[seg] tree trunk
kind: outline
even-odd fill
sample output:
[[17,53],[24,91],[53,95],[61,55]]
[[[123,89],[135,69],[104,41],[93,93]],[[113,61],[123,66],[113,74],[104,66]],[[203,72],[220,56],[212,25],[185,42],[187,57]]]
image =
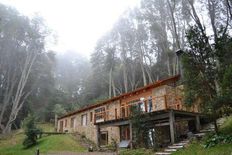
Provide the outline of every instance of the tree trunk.
[[18,83],[17,86],[15,95],[11,97],[13,98],[11,112],[7,123],[5,127],[5,129],[3,129],[3,133],[7,133],[11,131],[11,127],[13,122],[14,122],[17,117],[19,111],[22,107],[24,102],[30,94],[30,92],[27,93],[27,95],[24,91],[25,86],[27,82],[29,76],[31,72],[31,70],[37,56],[37,53],[34,53],[34,55],[32,52],[28,53],[27,53],[24,65],[23,64],[23,69]]

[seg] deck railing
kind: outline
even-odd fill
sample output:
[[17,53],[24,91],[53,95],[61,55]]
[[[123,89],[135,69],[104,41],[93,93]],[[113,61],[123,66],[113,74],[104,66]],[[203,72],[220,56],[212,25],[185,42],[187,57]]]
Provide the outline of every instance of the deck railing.
[[196,112],[196,111],[195,107],[186,107],[183,103],[183,97],[175,95],[176,94],[169,94],[161,96],[153,97],[151,99],[152,106],[150,107],[149,99],[141,101],[139,101],[131,103],[122,103],[119,110],[116,115],[114,110],[108,110],[100,112],[94,114],[94,121],[95,123],[104,122],[104,121],[120,119],[127,118],[131,115],[131,107],[136,105],[136,106],[140,105],[140,108],[143,113],[147,113],[152,112],[169,109],[179,110],[183,110],[187,111]]

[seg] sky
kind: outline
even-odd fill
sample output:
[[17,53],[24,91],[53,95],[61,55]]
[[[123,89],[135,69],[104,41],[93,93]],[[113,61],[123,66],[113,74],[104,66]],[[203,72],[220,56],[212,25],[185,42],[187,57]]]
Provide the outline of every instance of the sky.
[[121,14],[130,8],[133,8],[139,5],[140,0],[0,0],[0,3],[6,4],[15,7],[18,11],[24,15],[31,17],[36,13],[43,17],[45,20],[45,22],[52,31],[52,34],[57,37],[58,42],[54,44],[50,42],[48,45],[48,49],[56,51],[60,53],[71,50],[79,53],[85,56],[89,57],[95,46],[98,39],[111,29]]

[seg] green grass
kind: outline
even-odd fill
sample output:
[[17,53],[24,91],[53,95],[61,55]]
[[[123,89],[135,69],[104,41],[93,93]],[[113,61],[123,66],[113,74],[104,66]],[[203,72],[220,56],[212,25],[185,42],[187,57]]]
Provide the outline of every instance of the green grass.
[[[74,139],[72,135],[68,134],[60,135],[55,135],[45,136],[38,140],[38,144],[28,149],[24,149],[22,143],[23,140],[25,136],[22,130],[20,130],[13,133],[7,137],[3,139],[0,140],[0,155],[34,155],[37,148],[39,148],[39,149],[41,153],[56,152],[85,152],[86,150],[85,148],[81,147],[79,143]],[[44,131],[51,131],[52,127],[51,125],[47,125],[43,124],[43,125],[39,127],[42,127]]]
[[173,153],[173,155],[232,155],[232,144],[228,144],[218,145],[214,147],[210,148],[207,148],[207,149],[202,146],[198,143],[197,142],[193,142],[192,144],[185,149],[177,151],[178,152]]
[[[232,155],[232,144],[220,144],[210,148],[205,148],[202,146],[204,142],[200,141],[200,142],[193,141],[188,147],[182,150],[176,152],[172,155]],[[226,119],[222,126],[219,128],[219,132],[224,134],[228,134],[232,135],[232,116],[225,118]]]
[[232,116],[227,117],[225,118],[226,120],[225,121],[220,128],[220,132],[224,133],[225,134],[232,134]]
[[139,149],[134,149],[132,150],[128,149],[124,149],[120,150],[120,155],[150,155],[155,153],[150,149],[141,148]]
[[38,122],[37,127],[41,128],[44,132],[54,132],[55,130],[54,129],[54,125],[53,124],[43,123],[39,123]]

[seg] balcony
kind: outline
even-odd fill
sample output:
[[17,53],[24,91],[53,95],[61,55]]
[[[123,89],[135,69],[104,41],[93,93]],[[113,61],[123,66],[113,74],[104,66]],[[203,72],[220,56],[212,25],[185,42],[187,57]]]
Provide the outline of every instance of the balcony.
[[183,97],[173,94],[168,94],[166,95],[160,96],[149,98],[151,99],[143,100],[139,100],[135,102],[125,103],[121,103],[119,110],[119,112],[117,109],[117,112],[113,109],[114,110],[110,109],[96,113],[95,112],[94,118],[94,122],[97,123],[103,122],[106,121],[122,119],[127,119],[131,114],[131,108],[132,106],[136,106],[139,107],[140,111],[143,113],[149,113],[157,111],[166,110],[166,109],[181,110],[191,112],[197,112],[199,111],[195,108],[197,107],[186,107],[183,103]]

